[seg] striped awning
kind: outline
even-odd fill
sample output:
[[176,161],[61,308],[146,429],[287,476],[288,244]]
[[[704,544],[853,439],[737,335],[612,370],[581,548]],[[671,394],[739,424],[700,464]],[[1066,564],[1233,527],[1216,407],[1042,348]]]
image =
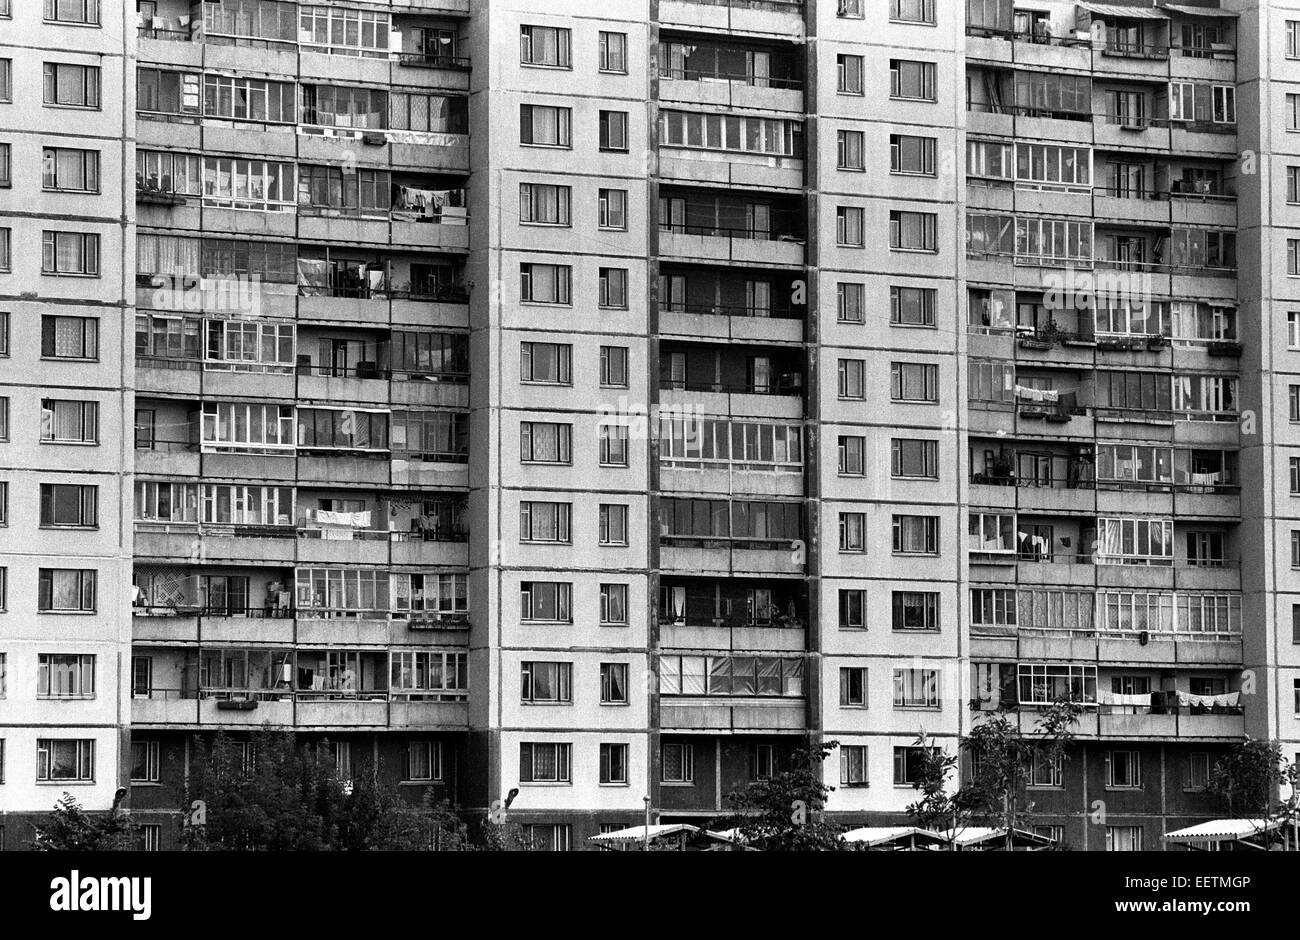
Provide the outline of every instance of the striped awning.
[[1239,14],[1236,12],[1214,7],[1204,7],[1181,4],[1168,3],[1164,5],[1164,9],[1183,15],[1213,18],[1238,18]]
[[1184,843],[1236,841],[1259,835],[1279,828],[1281,824],[1278,820],[1257,819],[1219,819],[1198,824],[1166,834],[1163,839],[1168,842]]
[[1155,19],[1159,20],[1168,19],[1168,15],[1161,9],[1153,7],[1141,7],[1085,2],[1080,2],[1078,7],[1099,16],[1135,19]]

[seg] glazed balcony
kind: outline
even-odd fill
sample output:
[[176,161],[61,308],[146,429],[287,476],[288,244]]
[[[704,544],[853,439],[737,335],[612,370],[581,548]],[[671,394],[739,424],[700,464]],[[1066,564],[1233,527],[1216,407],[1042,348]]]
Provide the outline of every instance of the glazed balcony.
[[779,699],[769,700],[730,701],[716,697],[675,697],[663,696],[659,706],[659,726],[664,732],[677,731],[708,731],[738,733],[804,733],[807,727],[806,704],[802,699],[788,701]]
[[733,32],[749,36],[758,35],[786,41],[802,41],[804,34],[804,0],[663,0],[659,7],[659,23],[661,27],[716,33]]

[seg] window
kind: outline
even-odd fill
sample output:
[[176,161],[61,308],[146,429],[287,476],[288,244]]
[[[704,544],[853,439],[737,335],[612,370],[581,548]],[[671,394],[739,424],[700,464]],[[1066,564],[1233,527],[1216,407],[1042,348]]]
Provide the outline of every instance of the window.
[[599,149],[603,151],[622,152],[627,152],[629,148],[628,137],[628,112],[600,110],[598,124],[599,132]]
[[600,466],[625,467],[629,465],[628,448],[628,427],[624,425],[610,425],[606,424],[599,427],[599,462]]
[[404,755],[403,780],[413,782],[438,781],[443,779],[442,753],[442,742],[418,741],[410,741],[407,745]]
[[12,60],[8,58],[0,58],[0,102],[7,103],[12,102]]
[[893,674],[894,697],[893,702],[895,708],[940,708],[938,671],[931,669],[894,669]]
[[602,704],[628,704],[628,665],[624,663],[600,663],[600,700]]
[[95,656],[70,654],[39,654],[38,659],[38,675],[37,698],[86,699],[94,698]]
[[864,94],[863,79],[863,57],[859,55],[837,54],[838,92],[842,94],[860,95]]
[[[72,192],[99,192],[99,151],[67,148],[47,147],[43,149],[42,184],[45,190]],[[139,157],[146,156],[142,152]]]
[[802,156],[803,144],[803,127],[800,122],[752,115],[710,114],[662,109],[660,113],[660,132],[662,146],[709,150],[758,153],[773,156]]
[[543,704],[550,703],[572,703],[572,664],[564,662],[537,662],[523,661],[521,665],[521,701],[525,703]]
[[572,584],[565,582],[551,582],[525,581],[520,584],[521,600],[521,619],[525,622],[541,622],[564,623],[572,622],[570,602]]
[[1300,58],[1300,21],[1288,20],[1285,25],[1286,35],[1286,54],[1287,58]]
[[891,97],[901,99],[935,101],[936,67],[934,63],[894,59],[890,61]]
[[863,207],[849,207],[839,206],[837,210],[837,245],[844,247],[855,247],[860,248],[864,246],[864,223],[865,215]]
[[1107,751],[1105,757],[1106,779],[1106,787],[1110,789],[1136,789],[1141,787],[1140,764],[1139,752],[1128,750]]
[[566,424],[539,422],[521,422],[520,427],[521,438],[520,449],[520,463],[554,463],[567,464],[571,463],[571,447],[572,425]]
[[694,782],[694,753],[692,744],[662,742],[660,752],[661,782],[668,784],[688,785]]
[[1035,787],[1045,787],[1058,788],[1063,786],[1063,755],[1058,754],[1054,755],[1036,748],[1033,753],[1030,765],[1029,785]]
[[8,357],[10,354],[10,321],[8,312],[0,312],[0,357]]
[[8,523],[8,483],[5,481],[0,481],[0,526],[6,526]]
[[865,360],[849,359],[839,359],[838,364],[838,397],[842,400],[860,400],[865,398]]
[[570,543],[571,504],[563,502],[520,501],[520,541],[526,543]]
[[600,624],[605,625],[612,625],[625,626],[628,622],[628,584],[600,584]]
[[598,544],[605,546],[628,546],[628,506],[621,504],[599,504],[599,519]]
[[1188,752],[1184,788],[1190,790],[1204,790],[1208,787],[1211,777],[1213,764],[1209,753],[1201,751]]
[[95,741],[87,739],[37,739],[37,782],[92,782],[94,778],[94,757]]
[[864,745],[841,745],[840,750],[840,786],[853,786],[860,787],[868,785],[868,748]]
[[891,306],[890,323],[894,325],[935,327],[935,313],[937,290],[930,288],[926,288],[891,286],[890,291]]
[[894,554],[923,554],[936,555],[939,551],[939,520],[938,516],[894,515],[892,523],[893,549]]
[[523,341],[521,345],[521,354],[520,377],[522,382],[531,383],[568,386],[572,384],[571,370],[572,348],[570,344],[547,343]]
[[599,71],[626,74],[628,70],[627,61],[627,34],[618,32],[600,31],[598,35]]
[[11,229],[8,227],[0,227],[0,273],[6,273],[11,271]]
[[1062,700],[1084,703],[1095,703],[1097,699],[1097,670],[1095,666],[1048,663],[1021,663],[1017,669],[1019,702],[1023,705],[1049,705]]
[[892,210],[890,214],[890,246],[891,250],[937,252],[936,230],[937,215],[932,213]]
[[520,142],[525,145],[567,148],[571,147],[571,108],[528,104],[521,104],[520,109],[521,131]]
[[838,321],[845,323],[864,323],[865,296],[865,285],[858,283],[849,283],[839,282],[837,286],[837,297]]
[[891,399],[895,401],[933,403],[938,403],[938,365],[931,364],[893,362],[891,366]]
[[868,671],[865,667],[843,667],[839,669],[840,685],[840,707],[867,707],[867,693]]
[[900,632],[936,632],[940,630],[939,615],[939,595],[935,592],[896,591],[892,592],[892,630]]
[[601,308],[614,309],[628,309],[628,269],[616,268],[599,268],[599,277],[598,304]]
[[1141,826],[1106,826],[1106,852],[1135,852],[1143,850],[1143,830]]
[[840,435],[838,442],[838,473],[842,475],[851,475],[860,476],[865,474],[865,436],[846,436]]
[[840,589],[838,593],[838,621],[840,629],[865,629],[866,591],[861,589]]
[[936,176],[936,164],[935,159],[937,142],[935,138],[894,134],[890,138],[891,174]]
[[520,263],[521,299],[525,303],[562,305],[571,305],[571,267],[566,265],[558,265],[534,263]]
[[9,408],[9,398],[4,396],[0,396],[0,441],[7,441],[9,438],[9,428],[8,424]]
[[100,21],[99,0],[44,0],[44,18],[46,22],[98,25]]
[[778,772],[778,766],[776,749],[773,745],[765,744],[757,744],[752,746],[749,757],[749,780],[756,781],[770,779]]
[[43,69],[43,101],[45,105],[98,109],[100,105],[100,68],[93,66],[45,62]]
[[930,440],[893,438],[891,442],[891,476],[898,478],[938,479],[938,442]]
[[11,146],[7,143],[0,143],[0,188],[9,188],[11,185]]
[[96,608],[96,571],[92,569],[58,569],[40,568],[38,576],[38,610],[42,612],[94,612]]
[[571,68],[571,30],[564,28],[543,26],[523,25],[521,29],[521,64],[561,68]]
[[42,333],[42,358],[92,360],[98,359],[98,332],[99,322],[97,318],[47,315],[41,317]]
[[44,231],[43,235],[42,274],[98,276],[100,239],[99,234],[74,232]]
[[856,512],[840,512],[839,517],[839,552],[844,553],[866,553],[865,535],[866,518],[864,513]]
[[864,131],[840,130],[837,133],[837,168],[843,170],[850,170],[861,171],[865,169],[864,156]]
[[[97,526],[97,501],[98,487],[93,485],[55,484],[40,484],[40,526],[45,527],[56,527],[63,526],[84,528]],[[0,506],[0,523],[4,520],[3,506]]]
[[624,743],[602,743],[599,747],[599,783],[610,785],[628,785],[628,758],[629,746]]
[[520,782],[543,782],[566,783],[570,782],[570,757],[571,745],[566,743],[531,743],[525,742],[520,744]]
[[520,219],[521,223],[566,226],[571,224],[570,215],[571,187],[553,184],[520,183]]
[[627,190],[602,188],[598,192],[598,228],[607,230],[627,231]]
[[628,347],[600,346],[600,383],[601,387],[628,388]]
[[841,18],[863,18],[863,0],[838,0],[837,11],[837,16]]
[[41,441],[49,443],[98,443],[98,402],[43,399],[41,403]]
[[890,20],[911,23],[934,24],[935,20],[934,0],[890,0]]
[[910,746],[906,747],[896,746],[893,750],[894,773],[893,782],[895,786],[911,786],[920,782],[924,773],[925,760],[927,756],[923,747]]

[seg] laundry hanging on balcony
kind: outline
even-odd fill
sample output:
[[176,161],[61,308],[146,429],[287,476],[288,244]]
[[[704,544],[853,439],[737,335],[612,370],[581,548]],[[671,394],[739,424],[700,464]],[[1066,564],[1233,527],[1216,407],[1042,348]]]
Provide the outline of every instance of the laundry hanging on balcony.
[[464,189],[444,190],[431,190],[401,185],[397,185],[393,209],[394,219],[425,220],[434,220],[449,224],[466,224],[465,193]]

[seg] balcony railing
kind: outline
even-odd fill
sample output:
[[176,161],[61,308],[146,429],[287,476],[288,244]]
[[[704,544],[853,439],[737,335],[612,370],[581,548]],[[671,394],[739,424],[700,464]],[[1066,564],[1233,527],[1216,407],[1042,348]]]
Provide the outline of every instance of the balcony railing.
[[660,389],[667,390],[713,393],[783,396],[796,396],[802,393],[801,384],[787,383],[783,381],[766,384],[731,384],[668,379],[661,379]]
[[660,70],[659,77],[663,80],[724,83],[735,85],[762,88],[801,90],[805,87],[802,79],[781,78],[751,73],[734,73],[712,72],[695,69],[675,68],[665,68]]
[[713,303],[695,303],[676,301],[660,301],[660,313],[677,313],[697,315],[767,318],[780,319],[803,319],[806,308],[786,304],[774,305],[733,305]]

